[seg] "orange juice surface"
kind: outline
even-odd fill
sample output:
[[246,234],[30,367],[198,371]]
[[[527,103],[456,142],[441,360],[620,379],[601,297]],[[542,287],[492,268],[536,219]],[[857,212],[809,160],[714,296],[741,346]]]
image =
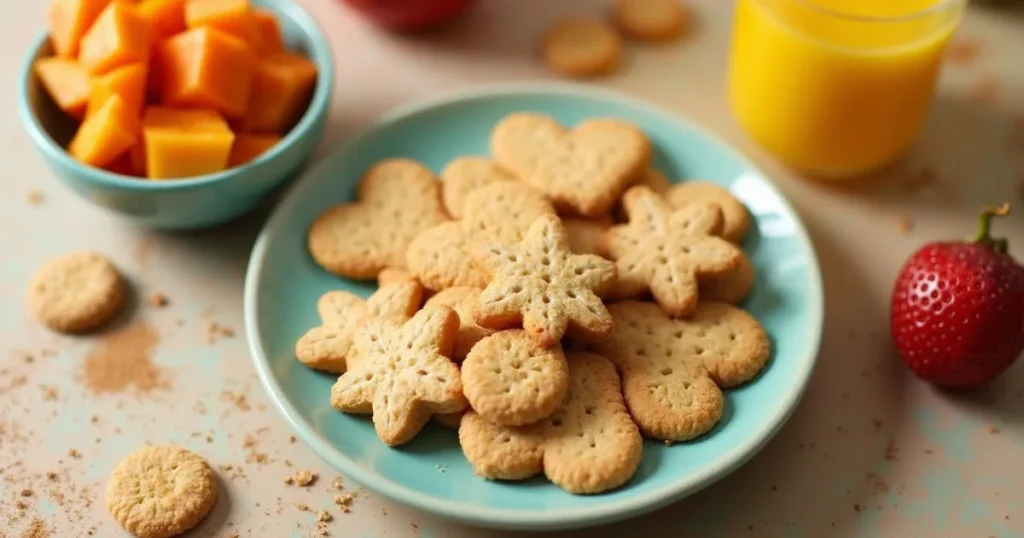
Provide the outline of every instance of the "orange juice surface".
[[854,175],[885,165],[905,151],[918,133],[929,106],[939,70],[943,50],[961,15],[963,0],[738,0],[734,23],[728,99],[734,114],[750,135],[778,157],[792,165],[826,177]]

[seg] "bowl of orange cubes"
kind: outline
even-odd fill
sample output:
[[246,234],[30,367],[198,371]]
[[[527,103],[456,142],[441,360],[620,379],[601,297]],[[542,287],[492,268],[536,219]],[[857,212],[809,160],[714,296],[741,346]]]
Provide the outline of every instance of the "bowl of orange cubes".
[[163,229],[197,229],[229,221],[255,208],[295,173],[315,148],[325,129],[334,81],[332,50],[312,17],[291,0],[50,0],[46,30],[25,64],[19,95],[21,117],[31,137],[55,175],[87,200],[145,226]]

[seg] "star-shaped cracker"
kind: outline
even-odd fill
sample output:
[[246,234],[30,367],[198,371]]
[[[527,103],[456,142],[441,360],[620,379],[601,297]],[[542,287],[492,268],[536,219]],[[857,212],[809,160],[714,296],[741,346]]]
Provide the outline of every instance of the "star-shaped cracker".
[[340,276],[357,279],[374,279],[385,267],[404,267],[408,246],[421,231],[448,219],[440,200],[440,184],[429,169],[410,159],[389,159],[373,165],[360,180],[357,202],[337,205],[324,212],[313,222],[307,237],[308,248],[315,261],[326,270]]
[[628,301],[608,306],[615,323],[609,339],[594,346],[594,350],[613,361],[622,375],[624,396],[631,414],[646,437],[672,441],[684,441],[700,436],[713,428],[722,416],[724,397],[720,387],[732,387],[749,381],[761,371],[770,357],[770,342],[762,326],[743,310],[723,303],[703,302],[685,319],[672,319],[653,303]]
[[588,353],[569,353],[566,357],[569,366],[570,384],[567,398],[562,407],[546,419],[526,427],[499,426],[484,420],[472,410],[464,416],[459,429],[460,443],[476,474],[485,478],[500,480],[522,480],[542,472],[557,486],[575,494],[593,494],[617,488],[630,480],[638,469],[643,450],[641,435],[624,405],[618,375],[612,363],[606,358]]
[[650,159],[651,145],[642,131],[626,122],[609,118],[593,119],[582,122],[571,130],[567,130],[551,117],[533,113],[515,113],[504,118],[496,125],[491,138],[492,153],[498,163],[524,181],[543,191],[555,204],[558,209],[589,217],[598,217],[607,213],[623,191],[643,173]]
[[541,215],[555,215],[554,208],[541,192],[519,182],[503,181],[476,189],[468,196],[463,211],[464,215],[461,220],[442,223],[426,230],[414,239],[409,248],[407,256],[407,267],[428,288],[438,290],[459,286],[483,288],[487,282],[487,274],[473,262],[473,251],[480,242],[514,243],[521,240],[529,226]]
[[332,405],[343,412],[371,414],[379,438],[390,446],[398,446],[411,440],[434,414],[455,413],[465,408],[467,403],[463,393],[459,369],[449,358],[459,325],[458,317],[452,309],[441,306],[419,312],[410,320],[402,324],[383,318],[373,318],[366,321],[356,336],[356,346],[360,359],[353,367],[340,377],[332,389]]
[[364,301],[361,297],[346,291],[332,291],[325,294],[318,300],[317,308],[322,324],[305,333],[297,342],[295,348],[296,357],[305,365],[314,369],[341,374],[354,360],[353,337],[363,322],[369,318],[383,317],[403,322],[409,319],[419,308],[422,297],[422,287],[415,281],[405,281],[380,287],[374,294]]
[[613,263],[594,255],[577,255],[570,252],[566,230],[557,216],[547,215],[539,218],[531,225],[523,240],[517,244],[490,244],[477,249],[478,260],[490,276],[490,282],[481,294],[472,312],[475,321],[482,327],[498,330],[521,326],[543,345],[549,346],[559,342],[568,329],[573,337],[588,340],[600,339],[611,330],[611,317],[600,298],[615,281],[615,269]]
[[605,234],[604,251],[615,262],[618,278],[614,295],[619,298],[636,298],[649,290],[663,310],[673,316],[685,316],[697,306],[699,292],[698,281],[699,277],[722,275],[737,266],[741,260],[742,253],[734,244],[714,235],[722,227],[722,215],[717,205],[709,202],[694,202],[678,210],[673,210],[662,198],[646,187],[635,187],[627,191],[623,201],[630,223],[610,228]]

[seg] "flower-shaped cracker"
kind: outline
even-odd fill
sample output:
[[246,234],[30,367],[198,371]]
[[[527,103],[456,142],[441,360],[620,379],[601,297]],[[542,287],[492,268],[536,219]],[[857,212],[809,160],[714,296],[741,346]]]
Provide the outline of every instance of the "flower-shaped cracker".
[[522,326],[544,346],[555,345],[570,329],[572,337],[584,340],[598,339],[610,332],[612,320],[600,298],[615,281],[615,269],[613,263],[594,255],[577,255],[570,252],[566,231],[558,217],[546,214],[532,224],[521,242],[513,245],[491,244],[475,250],[479,260],[490,276],[490,282],[481,294],[472,312],[475,321],[483,328],[502,329]]
[[305,333],[297,342],[295,348],[296,357],[305,365],[314,369],[341,374],[354,359],[353,336],[366,319],[374,317],[386,317],[402,323],[407,320],[419,309],[422,297],[422,288],[417,281],[408,280],[381,287],[365,301],[361,297],[346,291],[332,291],[325,294],[318,300],[317,308],[322,324]]
[[390,446],[401,445],[411,440],[434,414],[455,413],[465,408],[467,403],[463,393],[459,369],[449,358],[459,326],[458,315],[450,307],[440,306],[418,312],[412,319],[402,324],[383,318],[368,319],[356,336],[356,347],[360,360],[338,379],[332,390],[332,405],[343,412],[371,414],[379,438]]
[[699,293],[698,277],[721,275],[737,266],[741,260],[742,253],[734,244],[714,235],[722,226],[721,210],[713,203],[696,201],[674,211],[662,198],[646,187],[635,187],[627,191],[623,201],[630,223],[610,228],[605,235],[604,251],[615,261],[618,279],[614,293],[617,298],[636,298],[649,290],[663,310],[673,316],[684,316],[696,307]]

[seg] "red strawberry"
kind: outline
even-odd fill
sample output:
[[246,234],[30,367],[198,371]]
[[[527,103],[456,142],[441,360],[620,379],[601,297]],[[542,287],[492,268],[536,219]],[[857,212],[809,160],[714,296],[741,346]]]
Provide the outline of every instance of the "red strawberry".
[[981,216],[979,234],[971,241],[930,243],[921,248],[906,262],[897,278],[892,295],[890,327],[893,341],[902,359],[917,376],[940,386],[956,388],[972,388],[986,383],[1007,369],[1024,351],[1024,268],[1008,255],[1006,239],[991,239],[989,231],[993,216],[1005,216],[1010,209],[1008,203],[1001,208],[985,210]]

